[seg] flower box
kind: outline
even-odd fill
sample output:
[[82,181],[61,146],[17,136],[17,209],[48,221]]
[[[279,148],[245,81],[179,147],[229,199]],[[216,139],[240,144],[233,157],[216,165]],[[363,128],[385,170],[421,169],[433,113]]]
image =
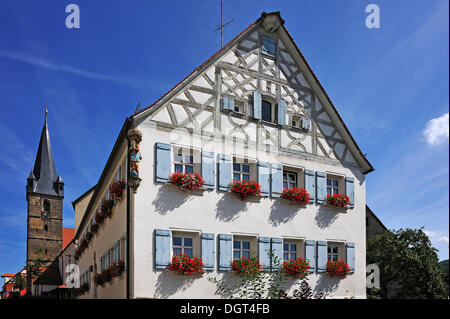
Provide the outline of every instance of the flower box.
[[293,187],[291,188],[287,188],[283,189],[282,193],[280,197],[280,198],[288,200],[294,203],[298,203],[304,205],[309,203],[310,201],[310,194],[303,188],[297,189],[299,188]]
[[170,264],[169,265],[168,270],[172,271],[172,272],[186,275],[197,274],[203,274],[204,272],[202,259],[195,257],[190,257],[185,254],[181,255],[174,255]]
[[116,263],[113,263],[110,267],[110,273],[112,276],[113,277],[117,277],[121,275],[124,271],[125,270],[124,261],[120,260]]
[[178,187],[183,190],[188,191],[195,191],[202,188],[204,184],[204,182],[203,177],[196,173],[172,173],[170,176],[169,183]]
[[100,206],[100,213],[105,217],[109,217],[109,219],[112,215],[112,209],[115,203],[113,199],[103,199]]
[[233,180],[231,184],[230,185],[230,190],[231,192],[237,194],[240,199],[244,201],[245,200],[250,196],[261,196],[260,189],[261,186],[256,182],[254,181],[244,181],[246,180],[239,181]]
[[336,276],[345,278],[346,276],[350,274],[350,268],[347,263],[341,260],[337,261],[333,261],[329,260],[327,262],[327,273],[332,276]]
[[288,276],[296,278],[302,278],[306,276],[310,267],[310,263],[305,260],[301,258],[296,258],[298,259],[293,259],[288,261],[284,261],[281,270]]
[[119,201],[122,199],[123,191],[124,191],[126,187],[126,183],[124,181],[120,180],[118,181],[114,181],[110,186],[110,194],[113,199],[117,201]]
[[234,259],[232,263],[232,271],[237,274],[241,276],[251,276],[255,274],[259,273],[262,271],[262,267],[260,263],[258,258],[254,257],[249,258],[243,257],[239,258],[241,259]]
[[330,206],[346,210],[348,208],[348,204],[350,204],[350,200],[348,196],[344,194],[341,194],[337,193],[333,195],[327,195],[327,205]]

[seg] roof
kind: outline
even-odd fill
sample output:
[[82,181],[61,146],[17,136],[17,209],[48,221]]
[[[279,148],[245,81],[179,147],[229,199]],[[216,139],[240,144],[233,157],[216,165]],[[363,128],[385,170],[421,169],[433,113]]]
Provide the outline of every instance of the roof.
[[387,230],[387,228],[375,214],[366,204],[366,213],[368,213],[373,216],[384,229]]
[[5,273],[0,276],[2,277],[13,277],[17,274],[9,273]]
[[67,246],[71,242],[74,237],[75,231],[75,229],[71,228],[63,228],[62,237],[62,250],[64,250]]
[[132,118],[159,104],[165,97],[169,97],[172,93],[176,93],[177,89],[182,87],[187,83],[189,78],[193,78],[196,74],[200,73],[205,69],[218,57],[227,50],[245,33],[263,21],[266,16],[273,15],[277,15],[279,18],[281,23],[281,27],[286,33],[300,57],[304,62],[308,70],[311,74],[324,95],[328,103],[336,115],[338,120],[342,124],[345,131],[349,137],[360,157],[367,166],[368,169],[363,173],[367,174],[375,170],[359,147],[333,103],[318,79],[307,62],[304,56],[291,36],[284,25],[284,21],[281,17],[279,12],[275,12],[267,13],[263,12],[261,16],[256,21],[251,24],[203,63],[188,75],[152,104],[133,114]]
[[59,269],[59,267],[55,264],[57,263],[53,263],[42,272],[37,279],[33,282],[34,284],[47,285],[61,285],[62,283],[61,275]]
[[29,179],[34,179],[38,182],[34,192],[41,194],[59,196],[54,187],[54,183],[57,179],[56,169],[55,167],[51,145],[47,122],[47,118],[46,116],[40,139],[33,170],[28,178]]

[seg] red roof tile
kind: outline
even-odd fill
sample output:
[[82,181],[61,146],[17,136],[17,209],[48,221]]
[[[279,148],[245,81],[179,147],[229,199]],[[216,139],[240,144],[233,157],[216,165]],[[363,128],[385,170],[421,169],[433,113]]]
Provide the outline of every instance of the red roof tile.
[[63,232],[62,237],[63,242],[62,249],[64,250],[69,243],[71,242],[74,237],[74,229],[72,228],[63,228]]

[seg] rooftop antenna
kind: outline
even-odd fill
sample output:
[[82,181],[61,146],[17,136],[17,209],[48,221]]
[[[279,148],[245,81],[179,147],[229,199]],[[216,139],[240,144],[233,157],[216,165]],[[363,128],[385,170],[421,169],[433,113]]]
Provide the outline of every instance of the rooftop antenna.
[[223,48],[223,28],[227,25],[234,21],[233,19],[232,19],[224,24],[223,23],[223,0],[221,0],[220,3],[220,26],[213,31],[217,31],[220,30],[220,36],[221,44],[221,48]]

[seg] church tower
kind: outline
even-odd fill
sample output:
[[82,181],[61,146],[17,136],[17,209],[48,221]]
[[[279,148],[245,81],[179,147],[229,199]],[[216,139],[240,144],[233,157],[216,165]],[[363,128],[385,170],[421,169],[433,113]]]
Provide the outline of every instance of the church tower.
[[62,248],[62,229],[63,215],[62,215],[64,191],[64,184],[60,176],[57,176],[52,152],[47,122],[47,109],[45,112],[45,120],[40,139],[35,161],[34,167],[27,179],[26,194],[28,206],[27,225],[27,261],[39,258],[50,262],[54,260]]

